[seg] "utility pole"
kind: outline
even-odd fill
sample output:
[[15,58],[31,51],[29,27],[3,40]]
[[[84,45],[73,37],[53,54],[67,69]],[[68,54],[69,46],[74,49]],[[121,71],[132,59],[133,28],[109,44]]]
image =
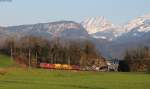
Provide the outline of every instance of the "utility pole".
[[13,62],[13,49],[15,45],[14,39],[9,41],[11,42],[9,43],[10,45],[10,51],[11,55],[10,53],[11,57],[11,61]]
[[70,65],[70,55],[68,58],[68,65]]
[[38,64],[38,55],[36,50],[36,67]]
[[28,56],[29,58],[28,59],[29,69],[31,66],[31,38],[29,36],[28,43],[29,41],[28,45],[29,51]]
[[29,67],[31,67],[31,49],[29,47],[29,58],[28,59],[29,63]]
[[11,60],[13,63],[13,48],[11,46]]
[[53,58],[51,54],[50,56],[51,62],[51,64],[55,64],[53,62]]

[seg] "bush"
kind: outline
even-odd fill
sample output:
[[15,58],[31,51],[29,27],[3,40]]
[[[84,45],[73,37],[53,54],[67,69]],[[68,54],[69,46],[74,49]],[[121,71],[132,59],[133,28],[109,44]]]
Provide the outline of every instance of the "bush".
[[7,72],[5,69],[0,69],[0,75],[5,75]]

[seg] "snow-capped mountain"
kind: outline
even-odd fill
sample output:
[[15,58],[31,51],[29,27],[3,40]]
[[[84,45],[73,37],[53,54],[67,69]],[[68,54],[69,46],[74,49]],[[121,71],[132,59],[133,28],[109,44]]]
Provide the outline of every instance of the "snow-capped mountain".
[[71,21],[59,21],[55,22],[47,23],[42,23],[30,25],[26,25],[14,26],[7,27],[6,30],[10,35],[15,34],[19,37],[26,35],[33,35],[37,36],[50,37],[62,37],[66,38],[64,37],[71,38],[87,38],[85,37],[89,36],[87,32],[82,26],[82,25],[79,24],[75,22]]
[[145,35],[149,32],[150,32],[150,14],[148,15],[142,16],[135,19],[131,21],[126,25],[125,24],[125,28],[127,32],[126,36],[127,35],[130,37],[141,37]]
[[125,33],[120,36],[114,41],[113,40],[112,44],[109,45],[108,49],[111,49],[113,54],[115,55],[115,57],[121,58],[126,50],[131,48],[135,48],[141,46],[145,46],[150,47],[149,43],[150,45],[150,14],[148,15],[141,16],[131,21],[125,25],[124,26],[124,27],[126,31]]
[[88,18],[84,21],[81,23],[85,29],[86,29],[89,34],[95,38],[105,39],[108,40],[112,40],[119,36],[125,32],[125,30],[120,27],[122,26],[118,26],[113,24],[109,21],[104,18],[106,17],[100,16],[98,17],[96,17]]
[[125,24],[125,28],[127,32],[135,30],[139,32],[146,32],[150,31],[150,14],[146,15],[145,15],[137,18],[131,21],[126,25]]
[[81,24],[71,21],[59,21],[55,22],[43,23],[27,25],[14,26],[4,27],[0,27],[0,47],[3,47],[5,43],[6,40],[9,39],[13,39],[18,40],[23,37],[30,36],[35,36],[44,38],[49,40],[57,38],[60,38],[66,40],[85,40],[90,38],[90,37],[87,31],[83,28]]
[[[103,17],[88,18],[88,19],[82,22],[83,27],[84,27],[93,38],[100,39],[104,39],[109,41],[102,45],[100,49],[102,53],[102,54],[107,55],[104,57],[109,57],[109,56],[113,57],[122,58],[124,54],[124,53],[127,49],[134,48],[140,46],[146,46],[150,47],[149,45],[150,43],[150,14],[148,15],[141,16],[137,18],[122,26],[115,25],[111,23],[111,22],[107,20]],[[97,39],[96,43],[99,44],[100,44]]]
[[137,18],[129,22],[128,24],[124,25],[124,28],[126,31],[123,35],[118,38],[122,40],[124,40],[122,39],[127,40],[138,40],[145,39],[150,37],[149,34],[150,36],[150,13],[149,15],[145,15]]

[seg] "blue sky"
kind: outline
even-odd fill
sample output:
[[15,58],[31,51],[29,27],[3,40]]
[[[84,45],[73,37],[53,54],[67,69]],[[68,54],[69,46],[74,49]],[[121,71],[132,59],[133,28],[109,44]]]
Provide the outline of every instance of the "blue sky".
[[72,20],[77,22],[81,22],[83,20],[88,17],[103,16],[104,16],[109,20],[114,23],[118,24],[122,24],[127,22],[139,16],[150,13],[150,0],[12,0],[12,2],[0,2],[0,26],[16,25],[25,24],[32,24],[42,22],[48,22],[62,20]]

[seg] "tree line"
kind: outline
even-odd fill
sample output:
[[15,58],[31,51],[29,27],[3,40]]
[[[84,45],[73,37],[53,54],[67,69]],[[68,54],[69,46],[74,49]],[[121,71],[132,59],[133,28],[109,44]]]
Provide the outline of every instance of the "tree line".
[[11,59],[19,64],[22,64],[23,66],[38,67],[39,64],[42,63],[61,64],[79,65],[82,66],[91,66],[95,64],[99,64],[100,60],[104,61],[104,59],[96,49],[92,42],[88,41],[89,40],[83,41],[78,41],[64,40],[60,38],[51,39],[51,40],[46,39],[39,37],[31,36],[27,36],[17,40],[12,38],[7,39],[5,43],[5,46],[2,48],[3,52],[7,53],[11,55]]
[[125,71],[141,72],[146,71],[150,71],[150,51],[149,47],[145,47],[146,46],[142,47],[139,47],[134,49],[130,49],[126,50],[124,57],[124,60],[120,62],[120,70]]

